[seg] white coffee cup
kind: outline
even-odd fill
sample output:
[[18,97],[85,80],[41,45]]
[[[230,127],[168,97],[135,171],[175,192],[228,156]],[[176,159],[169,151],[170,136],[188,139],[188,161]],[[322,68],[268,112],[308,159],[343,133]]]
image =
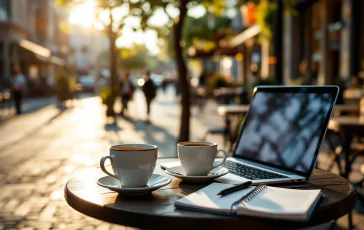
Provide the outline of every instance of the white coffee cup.
[[[187,176],[202,176],[206,175],[213,169],[219,166],[224,163],[227,157],[227,152],[223,149],[217,149],[217,144],[210,142],[181,142],[177,144],[178,157],[185,172]],[[224,157],[221,163],[213,165],[215,159],[217,155],[221,151],[224,153]]]
[[[101,169],[107,174],[119,180],[122,186],[132,188],[138,187],[142,187],[146,186],[148,181],[152,175],[155,168],[158,152],[157,146],[149,144],[124,144],[122,145],[115,145],[110,148],[110,156],[105,156],[101,158],[100,163]],[[110,159],[114,175],[106,170],[104,164],[106,159]]]

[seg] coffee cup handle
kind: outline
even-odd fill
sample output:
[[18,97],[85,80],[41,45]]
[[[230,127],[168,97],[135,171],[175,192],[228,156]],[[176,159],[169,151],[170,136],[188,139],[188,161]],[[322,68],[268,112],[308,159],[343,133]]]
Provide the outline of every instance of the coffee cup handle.
[[104,167],[105,161],[106,159],[110,159],[112,165],[113,159],[111,156],[103,156],[100,161],[100,166],[103,172],[104,172],[110,176],[115,178],[118,179],[117,177],[106,170],[105,165]]
[[213,168],[212,166],[211,170],[218,167],[219,166],[223,164],[226,160],[228,156],[227,152],[223,149],[218,149],[217,151],[217,155],[221,150],[224,154],[224,157],[222,161],[218,164],[217,165],[213,165]]

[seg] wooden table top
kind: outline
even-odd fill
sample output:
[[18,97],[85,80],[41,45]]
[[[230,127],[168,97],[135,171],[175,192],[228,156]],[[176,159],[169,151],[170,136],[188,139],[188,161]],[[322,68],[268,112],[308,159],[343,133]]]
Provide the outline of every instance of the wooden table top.
[[218,114],[221,116],[234,115],[245,114],[247,113],[249,109],[249,105],[248,104],[244,105],[238,104],[240,105],[234,104],[230,105],[227,105],[219,106],[217,110]]
[[315,170],[313,174],[312,178],[309,182],[283,185],[281,187],[304,189],[321,189],[325,197],[314,212],[311,219],[308,223],[301,223],[285,221],[272,220],[261,218],[226,216],[222,216],[198,212],[176,209],[174,206],[175,201],[200,189],[210,183],[196,184],[187,183],[168,175],[158,166],[162,162],[176,161],[176,158],[167,158],[165,159],[159,159],[154,173],[169,176],[173,181],[168,185],[147,195],[141,196],[122,196],[117,193],[101,187],[96,184],[96,180],[101,176],[105,176],[99,168],[93,169],[95,173],[87,173],[82,176],[88,178],[75,177],[69,180],[65,187],[65,197],[69,205],[80,212],[95,218],[109,222],[124,225],[141,228],[154,229],[231,229],[244,227],[246,229],[261,229],[269,227],[270,229],[295,228],[315,225],[327,222],[338,218],[349,212],[354,206],[356,202],[356,191],[352,184],[345,179],[337,175],[320,170]]
[[360,109],[360,105],[358,104],[336,104],[334,108],[334,110],[340,110],[338,111],[348,112],[359,111]]
[[246,90],[242,87],[229,88],[225,87],[221,87],[221,88],[214,90],[214,95],[217,96],[235,96],[239,95],[245,91]]
[[364,117],[356,116],[338,116],[336,117],[332,117],[329,123],[328,128],[336,132],[349,132],[354,134],[357,133],[364,133]]

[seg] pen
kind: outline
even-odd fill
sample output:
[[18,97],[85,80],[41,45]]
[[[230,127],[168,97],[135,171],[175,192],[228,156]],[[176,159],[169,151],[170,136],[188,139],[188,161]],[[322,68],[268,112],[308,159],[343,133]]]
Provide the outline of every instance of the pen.
[[241,184],[225,189],[221,191],[216,195],[219,195],[224,196],[240,190],[244,189],[248,187],[252,184],[252,181],[248,181],[246,182],[245,182]]

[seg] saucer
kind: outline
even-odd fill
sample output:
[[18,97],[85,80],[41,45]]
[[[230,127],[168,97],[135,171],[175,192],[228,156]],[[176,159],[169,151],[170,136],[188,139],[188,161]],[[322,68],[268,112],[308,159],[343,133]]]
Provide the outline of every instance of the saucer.
[[184,171],[182,166],[174,166],[176,167],[171,167],[165,170],[166,173],[173,176],[188,182],[204,182],[212,180],[227,174],[228,173],[228,169],[220,166],[216,168],[215,168],[208,173],[208,175],[204,176],[187,176]]
[[167,176],[163,176],[158,174],[153,174],[145,187],[129,188],[125,188],[121,186],[120,181],[110,176],[106,176],[98,179],[97,184],[101,186],[109,189],[123,195],[142,195],[147,194],[155,190],[164,186],[168,185],[171,181]]

